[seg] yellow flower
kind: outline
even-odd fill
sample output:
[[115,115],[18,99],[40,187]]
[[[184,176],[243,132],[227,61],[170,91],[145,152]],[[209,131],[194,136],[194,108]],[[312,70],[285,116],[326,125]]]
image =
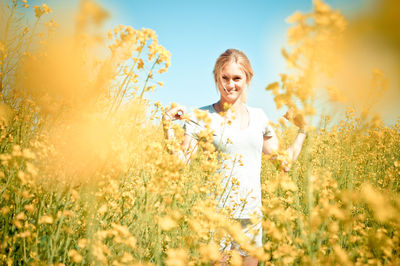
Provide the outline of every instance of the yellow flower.
[[133,256],[130,254],[126,252],[124,252],[120,260],[123,265],[126,265],[132,263],[133,260]]
[[279,86],[280,87],[278,82],[273,82],[275,83],[271,83],[264,89],[268,91],[270,90],[273,91],[279,90]]
[[32,163],[28,162],[26,164],[26,170],[30,175],[34,177],[35,176],[37,175],[37,170],[36,168]]
[[329,207],[329,215],[330,215],[338,219],[339,220],[344,220],[346,218],[345,215],[342,210],[338,208],[339,207],[333,205]]
[[139,58],[138,60],[137,69],[142,69],[144,67],[144,63],[142,59]]
[[22,154],[23,157],[27,159],[35,159],[36,157],[35,155],[31,150],[27,149],[23,149]]
[[235,266],[239,266],[243,265],[243,261],[241,256],[237,250],[232,250],[231,252],[231,256],[230,261],[231,265]]
[[162,230],[167,231],[168,231],[176,227],[177,227],[177,223],[169,216],[163,216],[165,217],[161,217],[158,219],[158,223]]
[[203,261],[215,261],[219,260],[220,256],[219,247],[216,243],[212,242],[206,245],[204,244],[200,246],[199,251],[201,258],[199,258]]
[[97,212],[101,215],[103,215],[107,212],[107,208],[108,209],[106,204],[103,204],[98,210]]
[[42,7],[38,6],[33,6],[36,18],[39,18],[43,15],[44,11],[43,12]]
[[55,221],[54,220],[52,216],[45,215],[41,217],[39,221],[39,224],[51,224]]
[[82,249],[86,247],[88,242],[87,239],[80,239],[78,242],[78,246],[81,250]]
[[330,11],[332,9],[328,6],[330,5],[325,4],[322,0],[314,0],[314,8],[317,13],[326,13]]
[[232,106],[232,104],[225,102],[223,106],[223,110],[225,111],[229,110]]
[[112,228],[121,236],[125,238],[131,235],[129,230],[128,227],[120,225],[113,223],[112,224]]
[[280,182],[281,188],[285,191],[290,191],[294,192],[298,190],[298,188],[294,182],[288,179],[284,180],[282,180],[281,184]]
[[23,228],[22,227],[22,223],[18,220],[14,220],[13,222],[14,226],[18,228],[19,229]]
[[145,91],[151,91],[149,90],[153,91],[155,91],[153,90],[157,87],[154,85],[150,86],[149,86],[145,88]]
[[72,250],[69,250],[68,255],[73,262],[77,263],[81,263],[83,258],[81,254],[79,254],[79,252],[74,249],[70,249]]
[[42,5],[43,11],[44,13],[48,14],[52,12],[52,9],[45,4]]
[[4,54],[6,50],[6,47],[4,43],[0,41],[0,54]]
[[24,231],[26,232],[22,232],[17,235],[22,238],[26,238],[31,236],[31,232],[29,231]]
[[363,198],[373,211],[375,216],[379,221],[384,222],[392,218],[395,213],[394,209],[393,208],[387,198],[381,193],[377,191],[376,190],[372,185],[368,184],[364,184],[361,189],[361,193]]
[[348,256],[344,250],[338,245],[337,245],[333,247],[335,254],[338,259],[340,263],[340,264],[345,265],[350,265],[352,264],[348,257]]
[[166,261],[166,265],[169,266],[185,266],[187,265],[188,255],[187,251],[183,249],[168,249],[167,252],[168,257]]
[[129,237],[128,238],[126,242],[127,245],[133,249],[137,248],[136,247],[137,241],[135,237],[131,236]]
[[22,212],[20,213],[16,216],[17,221],[18,220],[22,220],[26,219],[26,217],[25,213]]
[[25,205],[24,208],[24,209],[30,213],[33,213],[35,208],[34,209],[34,205],[32,204],[27,204],[29,205]]
[[10,209],[7,205],[5,208],[4,206],[1,210],[1,214],[4,215],[8,214],[10,211]]
[[287,23],[294,23],[302,21],[304,21],[305,17],[301,12],[297,11],[295,13],[286,19]]

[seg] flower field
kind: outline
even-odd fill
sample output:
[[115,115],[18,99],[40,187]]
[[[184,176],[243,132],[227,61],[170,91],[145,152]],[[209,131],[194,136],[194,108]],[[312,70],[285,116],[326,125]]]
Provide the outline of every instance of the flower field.
[[[288,44],[281,52],[292,71],[280,74],[280,80],[266,85],[266,92],[274,98],[277,109],[285,107],[294,110],[294,118],[304,117],[310,122],[307,139],[300,156],[287,173],[281,170],[282,163],[286,158],[284,150],[295,137],[297,129],[284,121],[273,124],[281,143],[281,150],[276,151],[274,162],[264,155],[262,164],[263,248],[254,248],[242,232],[240,224],[229,219],[229,210],[216,210],[215,197],[223,193],[218,172],[223,154],[219,154],[211,143],[212,133],[204,131],[198,143],[198,151],[187,165],[169,151],[179,149],[184,130],[178,125],[173,125],[177,140],[165,140],[160,116],[169,107],[146,100],[146,95],[163,89],[162,77],[169,68],[171,54],[158,41],[154,30],[120,26],[102,34],[100,25],[108,16],[108,12],[92,1],[82,1],[77,12],[74,31],[70,34],[58,32],[59,23],[46,17],[52,12],[51,2],[33,6],[25,0],[1,1],[0,67],[0,263],[4,265],[209,265],[220,260],[220,239],[236,242],[263,265],[400,265],[400,119],[393,125],[385,125],[371,106],[388,89],[388,80],[382,70],[373,69],[364,89],[363,96],[353,98],[357,91],[343,89],[330,78],[342,67],[348,23],[339,11],[318,0],[314,1],[313,10],[306,14],[298,12],[289,17]],[[318,117],[316,103],[323,96],[329,103],[347,107],[345,117],[336,120],[325,114]],[[242,259],[235,249],[228,254],[230,265],[242,265]],[[199,113],[199,119],[208,120]]]

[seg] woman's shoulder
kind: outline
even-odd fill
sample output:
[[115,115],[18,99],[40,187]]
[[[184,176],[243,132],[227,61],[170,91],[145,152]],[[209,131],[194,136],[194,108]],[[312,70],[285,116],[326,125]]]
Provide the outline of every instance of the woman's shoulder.
[[248,108],[250,115],[251,116],[257,121],[261,121],[263,123],[268,123],[270,122],[269,118],[262,108],[254,107],[248,107]]
[[193,120],[197,122],[200,122],[201,119],[198,118],[202,116],[201,113],[202,112],[208,113],[207,114],[207,116],[211,117],[211,118],[215,116],[217,113],[214,108],[212,104],[206,106],[191,108],[191,109],[189,113],[189,117]]
[[191,134],[193,135],[204,129],[205,124],[206,126],[207,117],[211,119],[213,122],[216,118],[216,112],[212,104],[200,107],[192,108],[190,112],[188,113],[188,117],[189,119],[185,121],[184,127],[186,132],[186,134]]
[[213,106],[213,104],[209,104],[211,105],[201,106],[203,107],[198,107],[191,109],[190,113],[191,115],[195,115],[198,111],[206,112],[210,115],[213,115],[217,113]]
[[255,115],[259,116],[263,116],[266,115],[263,109],[258,107],[255,107],[247,106],[248,110]]

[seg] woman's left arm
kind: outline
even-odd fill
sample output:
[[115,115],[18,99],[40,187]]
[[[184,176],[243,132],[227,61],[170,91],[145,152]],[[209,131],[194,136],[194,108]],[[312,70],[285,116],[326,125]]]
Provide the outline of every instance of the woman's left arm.
[[268,132],[268,136],[264,135],[263,147],[262,148],[263,153],[267,155],[276,154],[276,156],[272,156],[269,160],[283,159],[281,167],[286,172],[290,170],[291,163],[297,159],[301,151],[304,141],[306,137],[305,128],[307,128],[307,123],[304,118],[304,116],[300,114],[294,115],[293,109],[291,109],[283,116],[287,119],[292,121],[299,129],[298,135],[296,137],[292,145],[286,150],[286,154],[284,158],[279,158],[279,142],[277,137],[272,128],[267,130],[264,133]]
[[[287,172],[290,170],[291,162],[295,161],[299,155],[302,148],[303,143],[306,137],[306,135],[303,131],[299,131],[299,133],[293,143],[287,150],[287,154],[289,158],[285,159],[280,163],[283,164],[279,167],[284,171]],[[279,144],[278,139],[275,135],[273,136],[264,136],[264,139],[263,146],[262,150],[264,154],[269,155],[273,154],[278,151],[279,147]],[[270,160],[276,160],[278,159],[278,155],[270,157]],[[288,159],[290,163],[287,162]]]
[[287,150],[289,157],[292,162],[296,160],[298,157],[302,148],[304,141],[306,137],[305,131],[301,129],[296,137],[296,138],[293,143]]
[[[300,131],[297,136],[293,143],[287,150],[288,156],[291,161],[295,161],[298,157],[301,151],[306,135],[303,131]],[[269,136],[264,136],[263,148],[262,149],[263,153],[267,155],[270,155],[279,150],[279,144],[278,139],[275,135],[271,137]],[[270,158],[273,159],[275,158]]]
[[262,149],[263,153],[267,155],[271,155],[273,153],[278,150],[279,146],[279,142],[277,137],[275,136],[277,135],[274,135],[270,136],[264,136],[263,146]]

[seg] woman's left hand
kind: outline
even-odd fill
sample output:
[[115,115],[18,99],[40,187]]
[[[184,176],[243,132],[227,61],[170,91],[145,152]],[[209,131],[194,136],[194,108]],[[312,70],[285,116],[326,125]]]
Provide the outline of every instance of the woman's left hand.
[[303,114],[298,112],[296,114],[293,108],[291,108],[282,116],[285,118],[289,121],[293,122],[295,125],[301,129],[304,129],[307,125],[307,123]]

